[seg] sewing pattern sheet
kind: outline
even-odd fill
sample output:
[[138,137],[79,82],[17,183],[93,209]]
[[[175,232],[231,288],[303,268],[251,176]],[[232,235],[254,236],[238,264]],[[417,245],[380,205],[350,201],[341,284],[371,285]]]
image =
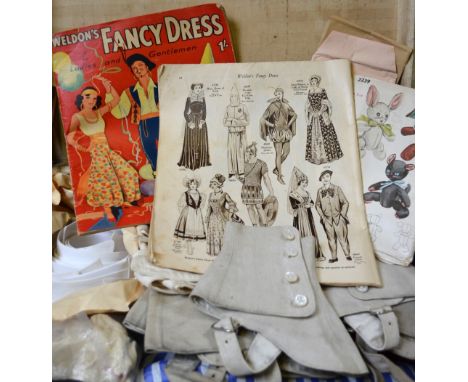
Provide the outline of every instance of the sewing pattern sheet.
[[150,245],[152,260],[160,266],[200,273],[204,272],[222,248],[225,224],[229,221],[239,224],[262,226],[295,226],[302,237],[315,236],[319,241],[314,253],[321,283],[340,285],[380,285],[365,213],[353,97],[352,80],[349,60],[337,60],[328,62],[295,62],[203,65],[166,65],[159,69],[161,125],[154,211],[152,216]]
[[415,106],[413,89],[361,76],[355,76],[355,99],[359,141],[363,178],[364,198],[366,206],[369,228],[376,255],[384,262],[406,265],[410,264],[414,256],[415,196]]

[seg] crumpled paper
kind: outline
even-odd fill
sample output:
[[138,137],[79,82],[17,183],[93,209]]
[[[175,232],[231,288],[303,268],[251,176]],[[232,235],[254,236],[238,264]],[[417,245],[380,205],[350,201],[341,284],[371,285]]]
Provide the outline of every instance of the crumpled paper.
[[65,321],[54,321],[52,327],[52,371],[54,379],[75,379],[85,382],[89,381],[112,382],[128,382],[133,381],[138,357],[136,343],[130,340],[124,327],[107,315],[99,314],[89,318],[82,313]]

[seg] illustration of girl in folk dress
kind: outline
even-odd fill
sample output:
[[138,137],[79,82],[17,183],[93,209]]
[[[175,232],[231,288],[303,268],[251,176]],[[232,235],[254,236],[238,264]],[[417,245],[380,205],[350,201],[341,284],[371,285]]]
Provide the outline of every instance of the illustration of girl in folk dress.
[[205,200],[205,195],[199,192],[198,189],[201,183],[200,178],[196,176],[192,177],[185,177],[183,183],[187,190],[181,195],[178,202],[178,206],[180,213],[175,229],[174,236],[181,239],[185,240],[187,247],[187,251],[189,255],[193,255],[192,241],[201,240],[205,240],[206,238],[205,229],[203,219],[202,210]]
[[326,93],[325,89],[318,87],[322,77],[313,74],[310,78],[310,87],[308,93],[305,110],[307,121],[307,135],[305,159],[310,162],[317,165],[334,161],[342,157],[343,153],[340,146],[335,129],[331,120],[331,104]]
[[[77,188],[78,201],[86,199],[87,204],[94,208],[104,208],[105,218],[109,221],[113,220],[118,221],[123,214],[122,206],[133,204],[141,198],[138,173],[127,161],[109,147],[105,132],[105,123],[102,116],[111,110],[119,101],[119,95],[108,80],[100,76],[95,76],[94,79],[99,79],[105,87],[106,93],[110,93],[113,98],[109,103],[101,106],[102,99],[95,87],[85,87],[75,99],[75,104],[80,111],[72,115],[70,127],[67,137],[67,142],[79,152],[89,153],[91,157],[91,165],[80,178]],[[83,146],[77,138],[78,129],[91,140],[88,147]]]
[[243,224],[242,220],[235,214],[238,210],[236,204],[228,194],[222,190],[222,188],[226,178],[222,174],[217,174],[210,180],[210,188],[214,191],[210,193],[208,200],[208,207],[206,215],[207,231],[207,254],[211,256],[217,256],[221,249],[223,244],[224,230],[227,221],[231,221],[241,223]]
[[191,85],[191,91],[186,101],[184,115],[186,123],[185,126],[184,139],[181,157],[178,163],[178,166],[190,169],[195,170],[201,167],[210,166],[208,135],[206,121],[206,105],[203,90],[203,84],[199,83],[195,83]]
[[315,239],[315,256],[318,261],[324,260],[326,258],[322,254],[318,240],[317,232],[315,228],[312,210],[314,204],[309,192],[307,191],[308,181],[308,177],[297,168],[295,166],[292,172],[288,195],[288,212],[293,215],[293,225],[300,233],[301,237],[313,236]]

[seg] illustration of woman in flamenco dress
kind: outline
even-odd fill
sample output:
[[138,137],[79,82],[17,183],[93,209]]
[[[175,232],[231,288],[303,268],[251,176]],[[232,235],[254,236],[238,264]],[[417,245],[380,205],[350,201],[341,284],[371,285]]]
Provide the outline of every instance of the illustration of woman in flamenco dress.
[[[118,221],[123,214],[122,206],[135,205],[141,196],[138,173],[127,161],[109,147],[105,132],[105,122],[102,117],[114,107],[119,101],[119,95],[108,80],[100,76],[96,76],[103,84],[107,93],[112,95],[112,100],[103,106],[101,106],[102,99],[97,89],[91,86],[84,88],[75,100],[75,104],[80,111],[72,116],[69,132],[67,134],[67,142],[79,152],[88,152],[91,157],[91,165],[80,178],[77,190],[78,198],[86,199],[87,204],[94,208],[104,208],[105,218],[109,221],[113,220]],[[77,138],[78,130],[90,139],[89,147],[82,146]]]
[[203,167],[211,165],[209,155],[208,134],[206,120],[206,105],[203,90],[203,84],[199,83],[191,84],[191,91],[189,96],[186,101],[184,116],[186,122],[185,126],[184,139],[181,157],[178,163],[178,166],[194,170]]
[[191,256],[193,253],[192,241],[202,240],[206,239],[202,210],[205,200],[205,195],[198,191],[201,182],[199,177],[194,176],[192,177],[185,177],[183,183],[187,190],[182,194],[178,202],[178,206],[180,213],[174,232],[174,236],[183,240],[186,242],[187,252]]
[[340,159],[343,155],[334,126],[330,119],[331,113],[331,104],[329,100],[325,89],[318,87],[322,77],[313,74],[310,78],[310,87],[308,93],[306,104],[307,131],[307,135],[305,159],[310,162],[317,165],[334,161]]
[[298,169],[294,167],[292,172],[288,195],[288,203],[287,207],[288,211],[293,217],[293,225],[300,233],[301,237],[313,236],[315,239],[315,256],[318,261],[322,261],[326,259],[322,254],[318,239],[317,232],[315,228],[312,210],[314,203],[307,189],[308,183],[308,177]]
[[207,230],[207,254],[211,256],[217,256],[221,249],[223,244],[224,230],[227,221],[233,221],[243,224],[242,220],[235,214],[238,210],[236,204],[228,194],[222,190],[223,185],[225,181],[225,177],[221,174],[217,174],[210,180],[210,188],[214,191],[209,195],[208,202],[208,209],[206,214]]

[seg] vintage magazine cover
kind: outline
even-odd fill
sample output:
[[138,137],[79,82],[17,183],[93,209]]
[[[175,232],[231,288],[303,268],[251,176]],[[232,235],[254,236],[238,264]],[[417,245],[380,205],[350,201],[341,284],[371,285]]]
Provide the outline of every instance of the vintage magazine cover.
[[83,233],[150,222],[155,182],[159,127],[159,106],[157,68],[163,63],[189,63],[236,62],[224,9],[214,3],[115,21],[58,33],[53,36],[53,63],[54,81],[57,88],[74,193],[74,198],[79,234]]
[[353,97],[353,86],[349,60],[337,60],[328,62],[293,62],[203,65],[165,65],[159,69],[160,90],[161,126],[158,179],[151,229],[150,248],[153,261],[160,266],[200,273],[204,272],[222,248],[224,228],[228,220],[240,224],[264,226],[279,225],[294,225],[302,236],[316,236],[319,242],[312,256],[316,257],[321,283],[344,285],[380,285],[367,224],[362,194],[362,184]]
[[355,102],[362,170],[364,196],[370,233],[376,255],[381,261],[407,266],[413,261],[415,246],[415,93],[414,89],[362,76],[355,76]]

